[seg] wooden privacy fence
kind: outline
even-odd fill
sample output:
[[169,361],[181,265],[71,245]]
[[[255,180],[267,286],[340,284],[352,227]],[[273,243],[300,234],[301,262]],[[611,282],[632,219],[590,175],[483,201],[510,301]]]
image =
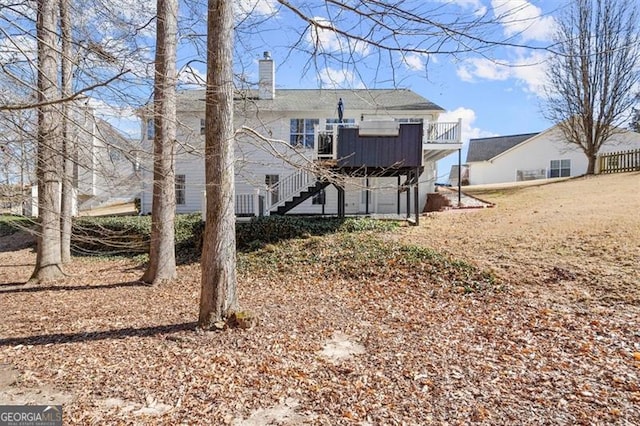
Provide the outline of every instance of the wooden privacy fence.
[[624,151],[604,154],[600,154],[598,157],[599,173],[617,173],[635,171],[640,171],[640,149]]

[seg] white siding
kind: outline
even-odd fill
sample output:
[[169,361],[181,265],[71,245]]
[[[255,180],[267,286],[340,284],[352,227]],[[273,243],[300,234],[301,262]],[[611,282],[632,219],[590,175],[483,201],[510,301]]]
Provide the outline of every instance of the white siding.
[[[234,148],[236,160],[235,164],[236,194],[255,193],[256,189],[262,192],[266,189],[265,175],[279,175],[280,181],[312,161],[313,153],[311,149],[292,148],[289,144],[290,118],[316,118],[320,120],[319,128],[324,129],[326,119],[335,116],[335,111],[300,111],[294,112],[260,111],[259,120],[248,119],[236,111],[236,129],[245,126],[268,138],[268,141],[254,136],[247,132],[240,132],[236,137]],[[176,175],[183,174],[186,180],[186,204],[177,207],[177,213],[197,212],[202,210],[202,193],[204,189],[204,136],[200,135],[200,121],[204,116],[204,111],[179,112],[179,122],[178,139],[180,147],[176,164]],[[369,213],[397,213],[397,178],[385,178],[372,179]],[[361,178],[346,187],[346,214],[359,214],[365,212],[365,207],[361,202]],[[433,191],[435,171],[435,162],[425,164],[425,171],[420,179],[420,210],[425,205],[427,192]],[[151,213],[152,172],[148,169],[145,175],[145,188],[142,197],[142,214]],[[337,214],[337,191],[332,185],[326,188],[325,214]],[[314,205],[311,198],[292,210],[290,214],[318,214],[322,212],[322,205]],[[395,118],[422,118],[426,121],[437,121],[437,114],[418,111],[403,111]],[[352,110],[345,114],[345,119],[353,118],[358,122],[361,116],[372,116],[371,111]],[[406,211],[406,192],[401,197],[401,213]],[[251,111],[245,111],[246,115],[256,114]]]
[[[579,176],[586,173],[588,161],[583,151],[576,146],[565,143],[559,129],[552,128],[495,157],[491,161],[469,162],[469,177],[471,185],[511,182],[515,182],[517,170],[527,170],[544,169],[548,172],[551,160],[570,160],[571,164],[570,176]],[[631,132],[623,132],[612,137],[602,148],[600,153],[612,152],[640,148],[640,134]]]

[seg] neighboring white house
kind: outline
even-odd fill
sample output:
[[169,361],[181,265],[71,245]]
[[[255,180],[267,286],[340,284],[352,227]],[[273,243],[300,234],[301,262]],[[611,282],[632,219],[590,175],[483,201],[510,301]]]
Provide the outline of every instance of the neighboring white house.
[[[567,143],[557,124],[544,132],[476,139],[471,139],[466,160],[469,170],[469,184],[473,185],[510,182],[538,179],[579,176],[586,173],[588,163],[588,159],[579,147]],[[602,147],[599,154],[636,149],[640,149],[640,134],[622,129],[618,133],[614,134]]]
[[[71,127],[70,135],[74,143],[74,152],[72,156],[74,171],[74,185],[73,214],[77,215],[81,211],[112,204],[117,204],[134,201],[139,195],[142,189],[142,182],[138,167],[137,153],[139,149],[139,142],[127,138],[109,123],[95,116],[92,108],[78,103],[71,110],[71,116],[69,120]],[[37,185],[32,187],[30,207],[27,213],[33,216],[38,216],[38,192]]]
[[[276,89],[273,61],[265,51],[265,57],[259,61],[259,86],[257,90],[237,91],[235,97],[234,123],[236,128],[235,161],[236,215],[279,214],[329,214],[404,213],[424,206],[427,192],[433,191],[437,160],[461,148],[460,123],[437,123],[442,108],[408,89],[343,90],[323,89]],[[204,164],[205,90],[179,91],[177,105],[179,150],[176,160],[176,201],[178,214],[202,211],[204,186]],[[142,213],[150,213],[152,197],[151,171],[147,170],[141,204]],[[142,111],[143,134],[149,146],[153,139],[153,120]],[[406,154],[396,152],[407,140],[418,149]],[[387,164],[380,158],[396,158],[394,164]],[[410,187],[412,191],[398,192]]]

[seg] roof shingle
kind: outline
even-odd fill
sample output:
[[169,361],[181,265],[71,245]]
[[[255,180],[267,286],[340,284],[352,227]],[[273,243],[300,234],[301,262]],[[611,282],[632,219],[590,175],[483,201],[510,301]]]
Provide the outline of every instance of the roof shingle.
[[474,139],[470,139],[469,147],[466,159],[466,163],[471,162],[487,161],[515,146],[539,134],[540,133],[529,133],[527,134],[513,135]]
[[[287,89],[277,89],[273,100],[259,99],[256,90],[237,92],[235,96],[236,102],[248,101],[254,103],[258,109],[270,111],[300,111],[333,110],[337,108],[338,99],[342,98],[346,110],[371,110],[380,112],[389,111],[409,111],[414,110],[425,111],[445,111],[442,107],[408,89]],[[178,93],[178,110],[185,111],[204,111],[205,105],[204,101],[205,95],[205,90],[186,90]]]

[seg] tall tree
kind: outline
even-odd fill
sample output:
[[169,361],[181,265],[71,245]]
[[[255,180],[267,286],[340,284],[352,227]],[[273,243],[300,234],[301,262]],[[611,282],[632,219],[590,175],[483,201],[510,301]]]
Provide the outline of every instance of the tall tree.
[[[71,259],[71,241],[74,194],[73,176],[74,178],[73,141],[71,135],[71,102],[65,102],[62,106],[62,152],[63,153],[61,211],[61,263],[68,263]],[[59,0],[61,44],[61,93],[64,100],[72,95],[72,78],[71,17],[69,7],[69,0]]]
[[142,277],[143,281],[156,284],[172,280],[176,277],[175,244],[175,170],[176,132],[176,57],[178,0],[157,0],[157,26],[154,92],[154,169],[151,242],[148,268]]
[[58,52],[56,48],[58,41],[57,33],[58,11],[57,0],[38,0],[37,7],[37,65],[38,121],[36,174],[38,183],[38,207],[40,222],[40,232],[38,233],[36,266],[30,281],[34,283],[50,280],[62,275],[60,245],[60,149],[60,115],[55,102],[59,99],[58,78]]
[[635,101],[634,88],[640,82],[639,71],[640,66],[639,23],[638,7],[636,3],[623,0],[573,0],[566,13],[559,17],[554,39],[555,50],[550,59],[547,70],[549,83],[545,95],[545,116],[552,121],[558,123],[568,144],[579,147],[588,158],[587,174],[594,174],[597,155],[603,144],[628,120],[631,109]]
[[234,189],[234,166],[233,87],[233,3],[226,0],[209,0],[208,6],[207,51],[206,119],[205,128],[205,177],[207,206],[203,250],[201,260],[202,273],[199,324],[201,328],[208,329],[229,318],[237,308],[235,238]]

